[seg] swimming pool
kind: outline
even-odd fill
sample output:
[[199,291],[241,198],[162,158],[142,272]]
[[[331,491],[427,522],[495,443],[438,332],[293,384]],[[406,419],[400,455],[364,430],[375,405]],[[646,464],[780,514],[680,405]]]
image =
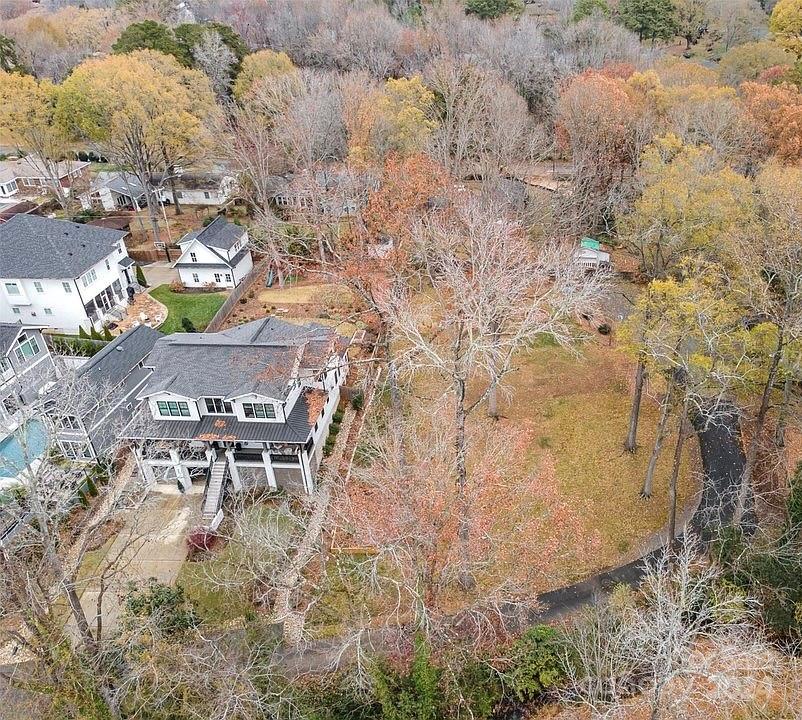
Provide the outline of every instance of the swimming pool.
[[6,478],[15,477],[25,470],[28,465],[43,455],[47,446],[47,433],[44,425],[40,420],[31,419],[24,426],[19,428],[11,435],[0,441],[0,478]]

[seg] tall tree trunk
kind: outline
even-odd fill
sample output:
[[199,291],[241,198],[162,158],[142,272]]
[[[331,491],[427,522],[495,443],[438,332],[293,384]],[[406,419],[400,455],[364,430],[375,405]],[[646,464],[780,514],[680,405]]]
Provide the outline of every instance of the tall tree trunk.
[[476,585],[471,570],[470,543],[470,519],[469,515],[470,505],[467,484],[466,443],[465,424],[466,420],[465,399],[465,381],[461,377],[454,380],[455,400],[455,437],[454,441],[455,449],[456,471],[459,518],[458,523],[459,563],[458,574],[459,583],[463,590],[469,591]]
[[89,654],[94,655],[97,649],[95,639],[92,634],[90,626],[84,610],[81,604],[80,599],[73,583],[69,581],[65,581],[63,585],[64,592],[84,648]]
[[[776,380],[784,344],[785,317],[782,324],[778,326],[778,337],[777,344],[773,353],[766,382],[763,388],[761,401],[755,423],[754,431],[748,449],[744,469],[739,487],[737,501],[732,522],[738,527],[742,524],[749,496],[759,448],[770,404],[771,394]],[[786,308],[786,318],[790,308],[787,303]]]
[[175,209],[175,215],[179,215],[183,214],[183,210],[180,204],[176,188],[174,172],[174,168],[171,166],[167,169],[168,175],[168,180]]
[[677,491],[678,479],[684,445],[688,432],[687,428],[688,420],[688,398],[686,393],[682,406],[678,424],[678,432],[674,455],[670,480],[669,485],[669,496],[668,547],[672,548],[676,533]]
[[668,385],[661,407],[661,413],[656,436],[641,494],[645,498],[650,498],[653,491],[653,481],[657,463],[662,447],[665,438],[671,404],[674,385],[673,379],[670,379]]
[[788,406],[790,401],[793,385],[793,379],[790,373],[786,377],[783,386],[783,393],[781,407],[780,405],[775,434],[775,443],[779,449],[785,447],[786,430],[788,419]]
[[634,392],[632,400],[627,437],[625,443],[625,449],[627,452],[634,453],[637,447],[637,433],[642,396],[645,377],[645,364],[642,358],[639,358],[636,371]]
[[[498,405],[498,379],[494,377],[492,380],[488,393],[488,416],[496,420],[499,418]],[[497,327],[494,327],[492,335],[494,348],[497,349],[500,339],[500,333]]]
[[160,241],[159,217],[157,203],[152,185],[148,181],[145,188],[145,195],[148,212],[152,230],[154,243]]

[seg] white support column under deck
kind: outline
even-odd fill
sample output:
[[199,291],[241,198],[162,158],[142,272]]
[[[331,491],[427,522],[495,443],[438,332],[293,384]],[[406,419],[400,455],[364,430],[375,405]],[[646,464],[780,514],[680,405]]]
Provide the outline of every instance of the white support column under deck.
[[242,489],[242,482],[240,478],[238,469],[235,462],[234,451],[232,448],[228,448],[225,452],[228,463],[228,465],[233,487],[236,492],[240,492]]
[[302,477],[305,490],[308,494],[312,494],[314,490],[314,482],[312,476],[311,468],[308,456],[305,449],[301,449],[300,452],[300,458]]
[[183,466],[178,451],[172,448],[169,452],[178,482],[184,492],[188,491],[191,486],[191,481],[186,470]]
[[269,487],[275,491],[277,488],[277,483],[269,452],[268,450],[262,450],[262,457],[266,474]]

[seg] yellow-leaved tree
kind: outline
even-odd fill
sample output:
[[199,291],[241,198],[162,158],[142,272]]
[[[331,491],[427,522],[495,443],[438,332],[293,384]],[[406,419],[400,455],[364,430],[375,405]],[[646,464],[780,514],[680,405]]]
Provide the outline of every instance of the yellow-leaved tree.
[[710,148],[687,145],[674,135],[670,134],[657,139],[643,154],[640,175],[644,188],[631,213],[621,220],[621,236],[639,260],[641,272],[650,279],[664,278],[674,269],[682,258],[703,253],[709,259],[727,260],[730,256],[730,246],[727,240],[737,228],[747,225],[753,216],[755,207],[751,182],[728,167],[717,167]]
[[730,395],[746,382],[744,375],[750,353],[751,337],[743,322],[743,309],[733,285],[738,282],[719,265],[697,260],[686,260],[678,270],[678,277],[653,280],[638,300],[634,311],[622,328],[622,336],[628,349],[645,364],[651,374],[664,380],[665,384],[656,436],[642,490],[643,497],[650,497],[653,491],[657,461],[667,434],[672,413],[678,417],[677,443],[669,488],[669,522],[673,529],[677,478],[685,439],[689,433],[687,425],[691,414],[699,424],[705,421],[716,422],[728,410]]
[[60,185],[58,163],[66,154],[67,145],[65,133],[55,120],[55,111],[60,88],[47,80],[39,80],[29,75],[0,71],[0,137],[28,153],[28,159],[47,180],[48,193],[69,213],[75,196]]
[[364,106],[363,121],[349,133],[349,157],[359,164],[372,163],[380,164],[391,152],[403,158],[421,152],[424,148],[437,124],[432,118],[434,95],[424,83],[420,76],[416,75],[410,78],[388,79],[381,90],[366,95],[363,99]]
[[769,23],[769,28],[779,44],[802,58],[802,0],[779,0],[772,12]]
[[159,184],[174,181],[176,167],[201,159],[211,145],[207,123],[217,111],[212,90],[207,79],[202,73],[182,67],[174,58],[148,49],[124,55],[111,55],[101,59],[91,59],[78,66],[62,85],[56,108],[56,120],[69,136],[91,142],[106,157],[134,173],[144,188],[155,242],[159,240],[158,201]]
[[232,91],[235,99],[241,103],[248,102],[253,94],[257,92],[261,80],[296,75],[297,69],[287,54],[266,49],[248,55],[243,59],[240,71],[234,83]]

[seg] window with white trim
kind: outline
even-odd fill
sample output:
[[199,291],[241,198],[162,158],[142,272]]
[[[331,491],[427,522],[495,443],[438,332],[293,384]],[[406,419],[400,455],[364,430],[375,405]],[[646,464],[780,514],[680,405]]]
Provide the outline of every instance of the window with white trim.
[[253,419],[276,419],[276,414],[274,405],[269,403],[242,403],[243,411],[246,418]]
[[233,414],[232,406],[230,402],[225,401],[221,398],[208,398],[204,398],[206,410],[208,414]]
[[107,270],[110,270],[110,263],[108,259],[105,260],[105,265]]
[[24,362],[38,354],[40,350],[39,344],[34,336],[28,337],[26,333],[22,333],[19,337],[18,341],[18,345],[15,351],[15,355],[20,362]]
[[9,360],[5,357],[0,357],[0,373],[4,374],[11,370],[11,365]]
[[37,293],[43,293],[44,289],[42,283],[39,281],[34,281],[34,287]]
[[195,252],[190,252],[190,261],[193,262],[197,262],[197,256]]
[[232,277],[231,274],[227,273],[226,272],[225,277],[226,282],[230,282],[232,281]]
[[214,277],[215,283],[218,283],[218,285],[221,281],[221,274],[219,273],[214,273]]
[[194,283],[199,283],[199,277],[198,273],[192,273],[192,279]]
[[13,314],[18,315],[22,314],[21,313],[21,309],[18,307],[13,307],[12,310]]
[[69,294],[72,293],[72,288],[71,283],[67,282],[62,282],[63,290],[64,288],[65,293]]
[[61,429],[68,430],[81,430],[81,422],[77,417],[73,416],[64,416],[59,419],[59,424]]
[[86,443],[81,441],[60,441],[60,447],[65,457],[72,460],[82,460],[91,459],[92,457],[91,451]]
[[82,283],[84,287],[88,287],[90,284],[96,280],[97,276],[96,270],[93,268],[86,273],[81,277]]
[[44,311],[45,315],[53,315],[53,312],[51,308],[44,308]]
[[206,199],[210,199],[211,197],[211,193],[207,191],[204,191],[204,198]]
[[13,296],[17,296],[21,295],[20,287],[16,283],[10,282],[6,282],[5,287],[7,294]]
[[183,401],[157,401],[157,408],[160,415],[164,417],[190,417],[190,413],[188,403]]

